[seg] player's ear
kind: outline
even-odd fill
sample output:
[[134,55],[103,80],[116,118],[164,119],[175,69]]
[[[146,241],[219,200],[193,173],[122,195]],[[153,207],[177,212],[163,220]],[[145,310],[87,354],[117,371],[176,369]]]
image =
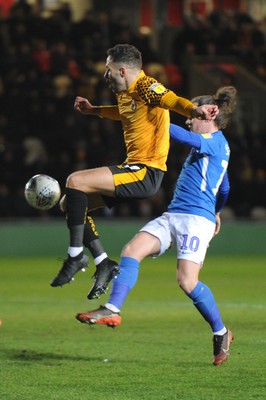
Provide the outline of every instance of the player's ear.
[[123,77],[125,76],[126,72],[126,68],[125,67],[121,67],[119,70],[120,72],[120,76]]

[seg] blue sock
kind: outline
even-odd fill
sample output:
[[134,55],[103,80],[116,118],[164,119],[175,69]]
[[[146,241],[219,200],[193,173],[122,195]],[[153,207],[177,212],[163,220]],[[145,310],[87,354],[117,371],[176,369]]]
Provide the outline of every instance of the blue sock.
[[224,328],[224,325],[221,318],[219,310],[217,306],[213,295],[210,289],[206,285],[199,281],[192,292],[187,295],[192,299],[195,306],[204,318],[211,326],[213,332],[217,332]]
[[113,284],[110,296],[108,302],[116,307],[120,310],[129,292],[133,287],[137,281],[139,270],[139,263],[136,259],[129,257],[121,257],[120,262],[120,273],[117,278],[113,280]]

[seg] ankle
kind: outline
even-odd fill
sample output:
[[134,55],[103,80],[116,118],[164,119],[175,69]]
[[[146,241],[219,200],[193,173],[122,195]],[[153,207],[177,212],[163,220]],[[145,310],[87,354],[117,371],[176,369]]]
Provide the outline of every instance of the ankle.
[[71,245],[68,249],[68,253],[71,258],[76,258],[76,256],[78,260],[82,255],[83,253],[83,249],[82,245],[81,247],[71,247]]

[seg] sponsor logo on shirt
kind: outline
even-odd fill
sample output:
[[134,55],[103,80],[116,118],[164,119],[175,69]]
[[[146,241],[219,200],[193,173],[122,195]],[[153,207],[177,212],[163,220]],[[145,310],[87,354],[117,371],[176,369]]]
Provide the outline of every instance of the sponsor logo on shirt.
[[150,86],[150,90],[155,92],[157,94],[161,94],[165,92],[166,90],[166,88],[161,84],[159,83],[155,83]]
[[212,134],[208,133],[203,133],[205,134],[200,135],[206,139],[209,139],[213,137]]

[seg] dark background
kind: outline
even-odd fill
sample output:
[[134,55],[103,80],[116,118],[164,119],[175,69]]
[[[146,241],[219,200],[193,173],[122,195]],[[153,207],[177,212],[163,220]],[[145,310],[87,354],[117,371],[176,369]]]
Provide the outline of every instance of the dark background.
[[[225,213],[231,218],[265,218],[266,180],[265,105],[266,79],[266,18],[262,15],[260,20],[256,19],[236,1],[215,2],[218,8],[209,12],[204,2],[143,1],[129,2],[92,0],[80,19],[75,19],[70,3],[62,2],[52,8],[47,8],[47,2],[29,2],[21,0],[12,3],[9,10],[2,13],[0,23],[0,218],[11,219],[34,217],[44,218],[61,216],[58,206],[47,212],[39,212],[29,207],[24,198],[24,186],[30,177],[38,173],[44,173],[57,178],[63,190],[67,175],[76,170],[120,163],[126,158],[120,123],[81,115],[73,111],[74,98],[78,95],[86,97],[95,105],[114,104],[115,98],[103,81],[106,50],[117,43],[132,43],[142,51],[145,72],[155,77],[181,96],[190,98],[196,95],[209,93],[214,94],[219,86],[231,84],[237,86],[239,97],[238,108],[230,125],[225,131],[232,151],[229,172],[231,191]],[[172,195],[174,184],[188,150],[185,146],[172,144],[168,161],[168,170],[159,193],[152,199],[122,205],[113,210],[96,211],[100,216],[143,217],[148,218],[156,216],[165,210]],[[172,113],[171,120],[184,126],[185,118]]]

